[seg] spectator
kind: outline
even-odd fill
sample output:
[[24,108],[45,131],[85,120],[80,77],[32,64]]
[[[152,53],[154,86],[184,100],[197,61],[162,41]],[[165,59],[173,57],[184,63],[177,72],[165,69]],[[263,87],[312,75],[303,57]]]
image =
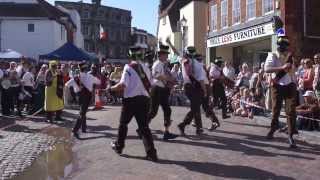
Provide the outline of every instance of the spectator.
[[35,111],[37,111],[43,108],[45,99],[45,73],[48,68],[49,67],[45,64],[43,64],[40,69],[36,78],[36,84],[37,98],[35,98]]
[[318,100],[318,103],[320,103],[320,53],[319,53],[314,56],[315,68],[315,77],[313,83],[313,87],[315,91],[316,96]]
[[311,59],[307,59],[304,61],[305,65],[303,76],[301,79],[302,82],[301,82],[304,92],[310,90],[312,91],[313,89],[314,72],[313,68],[313,64]]
[[249,81],[251,77],[251,73],[250,73],[248,65],[245,63],[243,63],[241,67],[241,70],[237,77],[237,81],[236,86],[240,86],[238,87],[244,86],[249,88],[250,84]]
[[232,67],[230,62],[228,60],[225,64],[224,69],[223,67],[223,72],[224,76],[225,76],[231,80],[232,80],[234,81],[236,76],[235,73],[235,69]]
[[27,105],[27,108],[28,114],[32,114],[33,107],[32,107],[34,103],[34,92],[35,82],[34,75],[32,71],[32,67],[33,68],[31,65],[27,65],[25,68],[26,71],[23,76],[22,79],[23,88],[25,93],[25,99],[23,99],[24,103],[28,104]]
[[[297,114],[303,116],[303,117],[314,118],[318,118],[320,114],[319,104],[317,102],[313,91],[305,91],[307,92],[303,95],[305,103],[297,107],[296,108]],[[301,118],[299,118],[298,121],[298,128],[301,129],[307,128],[309,130],[319,129],[319,123],[316,121],[312,121],[307,119]]]

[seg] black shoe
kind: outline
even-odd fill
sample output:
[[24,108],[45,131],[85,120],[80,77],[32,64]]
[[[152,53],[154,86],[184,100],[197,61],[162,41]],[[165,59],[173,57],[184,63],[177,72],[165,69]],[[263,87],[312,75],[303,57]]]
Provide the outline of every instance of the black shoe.
[[191,125],[194,127],[196,127],[196,125],[194,121],[192,121]]
[[290,148],[297,148],[297,146],[293,138],[294,137],[289,137],[288,139]]
[[210,131],[212,131],[218,128],[219,126],[220,128],[220,124],[216,123],[212,123],[209,129],[208,127],[209,132]]
[[196,132],[197,135],[200,136],[203,134],[203,129],[197,129]]
[[87,130],[86,129],[82,129],[82,133],[87,133]]
[[274,130],[270,130],[266,137],[269,141],[270,140],[274,138],[274,133],[275,131]]
[[178,137],[178,135],[170,133],[171,132],[165,132],[163,136],[163,140],[167,140],[174,139]]
[[226,119],[230,118],[230,116],[225,114],[225,115],[222,116],[222,119]]
[[300,134],[299,133],[297,129],[294,129],[292,133],[296,135]]
[[142,135],[139,129],[136,130],[136,131],[138,135],[139,139],[142,139]]
[[180,124],[179,123],[178,128],[180,131],[181,136],[185,136],[185,131],[184,133],[185,129],[185,126],[183,124]]
[[111,148],[118,154],[122,154],[122,148],[120,148],[116,141],[112,141],[111,144]]
[[80,137],[78,133],[78,132],[73,131],[73,135],[76,139],[80,139]]
[[56,121],[66,121],[60,117],[56,117],[55,120]]
[[152,151],[147,153],[146,159],[151,161],[156,162],[158,161],[157,151],[156,150],[152,150]]

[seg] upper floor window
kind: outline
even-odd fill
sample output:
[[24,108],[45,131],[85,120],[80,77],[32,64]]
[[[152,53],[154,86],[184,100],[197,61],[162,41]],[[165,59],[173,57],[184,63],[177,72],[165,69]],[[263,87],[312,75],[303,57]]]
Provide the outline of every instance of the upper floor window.
[[222,2],[221,0],[221,25],[222,29],[223,27],[227,27],[228,23],[228,7],[227,0],[223,0]]
[[212,7],[211,5],[211,29],[212,31],[217,29],[217,5],[213,5]]
[[28,32],[35,32],[35,25],[33,24],[28,24]]
[[240,11],[241,6],[240,5],[240,0],[233,0],[232,6],[233,18],[233,24],[240,23],[240,15],[241,9]]
[[256,17],[256,0],[247,0],[247,19],[251,19]]
[[89,10],[85,10],[84,12],[83,10],[83,18],[85,19],[89,19],[90,17],[90,11]]
[[273,0],[263,0],[263,14],[266,14],[273,11],[274,9],[273,4]]

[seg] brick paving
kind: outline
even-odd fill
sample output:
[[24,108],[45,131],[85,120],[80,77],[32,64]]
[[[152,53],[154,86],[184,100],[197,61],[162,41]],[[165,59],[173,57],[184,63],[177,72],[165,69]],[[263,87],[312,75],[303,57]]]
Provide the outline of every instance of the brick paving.
[[[180,137],[175,140],[167,142],[162,141],[162,111],[152,122],[151,127],[155,140],[155,144],[160,159],[158,164],[144,160],[145,155],[142,142],[138,139],[135,131],[137,127],[135,122],[130,123],[128,137],[123,155],[119,156],[110,149],[110,142],[116,137],[120,111],[120,107],[107,107],[100,111],[89,111],[88,116],[88,134],[81,134],[82,140],[73,140],[72,154],[57,155],[60,159],[73,159],[71,166],[69,161],[67,176],[64,167],[60,167],[59,175],[53,176],[50,168],[46,169],[51,178],[64,179],[86,180],[90,179],[99,180],[130,180],[140,179],[169,180],[187,180],[238,179],[318,179],[320,173],[319,169],[320,149],[319,145],[314,145],[306,143],[309,139],[304,137],[304,132],[299,138],[298,149],[289,149],[285,134],[276,134],[275,140],[269,141],[264,137],[268,131],[266,119],[258,118],[252,120],[240,118],[232,118],[222,121],[222,127],[213,132],[205,131],[205,135],[200,138],[195,135],[195,127],[189,126],[186,130],[187,137]],[[28,121],[17,121],[15,126],[0,131],[0,147],[5,146],[9,148],[0,148],[0,153],[7,161],[0,160],[1,167],[5,166],[0,173],[2,177],[10,177],[26,169],[21,167],[19,172],[15,171],[19,164],[34,165],[34,160],[54,142],[54,137],[61,136],[61,132],[53,129],[60,126],[64,127],[63,136],[70,136],[70,131],[77,111],[67,110],[65,114],[67,118],[67,122],[56,125],[49,125],[41,118]],[[183,118],[186,113],[187,109],[182,107],[174,107],[173,112],[173,120],[172,132],[178,133],[176,126]],[[209,127],[209,120],[203,117],[204,127]],[[313,142],[320,142],[314,136]],[[7,174],[3,175],[6,171],[11,173]]]

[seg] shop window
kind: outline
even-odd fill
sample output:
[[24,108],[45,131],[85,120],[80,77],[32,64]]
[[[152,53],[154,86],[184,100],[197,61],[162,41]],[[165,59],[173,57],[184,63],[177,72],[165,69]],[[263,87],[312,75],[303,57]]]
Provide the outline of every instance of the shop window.
[[247,20],[248,20],[252,19],[256,17],[256,0],[247,0]]
[[273,0],[263,0],[263,14],[267,14],[271,12],[273,12],[274,8],[273,4]]
[[217,30],[217,5],[213,5],[212,7],[211,5],[211,25],[210,23],[211,27],[211,31]]
[[240,7],[241,9],[240,4],[240,0],[233,0],[232,6],[233,18],[233,24],[241,23],[240,22],[240,11],[241,13]]
[[28,32],[35,32],[35,25],[33,24],[28,24]]
[[221,26],[222,28],[227,27],[228,23],[228,7],[227,0],[223,0],[222,2],[221,0]]

